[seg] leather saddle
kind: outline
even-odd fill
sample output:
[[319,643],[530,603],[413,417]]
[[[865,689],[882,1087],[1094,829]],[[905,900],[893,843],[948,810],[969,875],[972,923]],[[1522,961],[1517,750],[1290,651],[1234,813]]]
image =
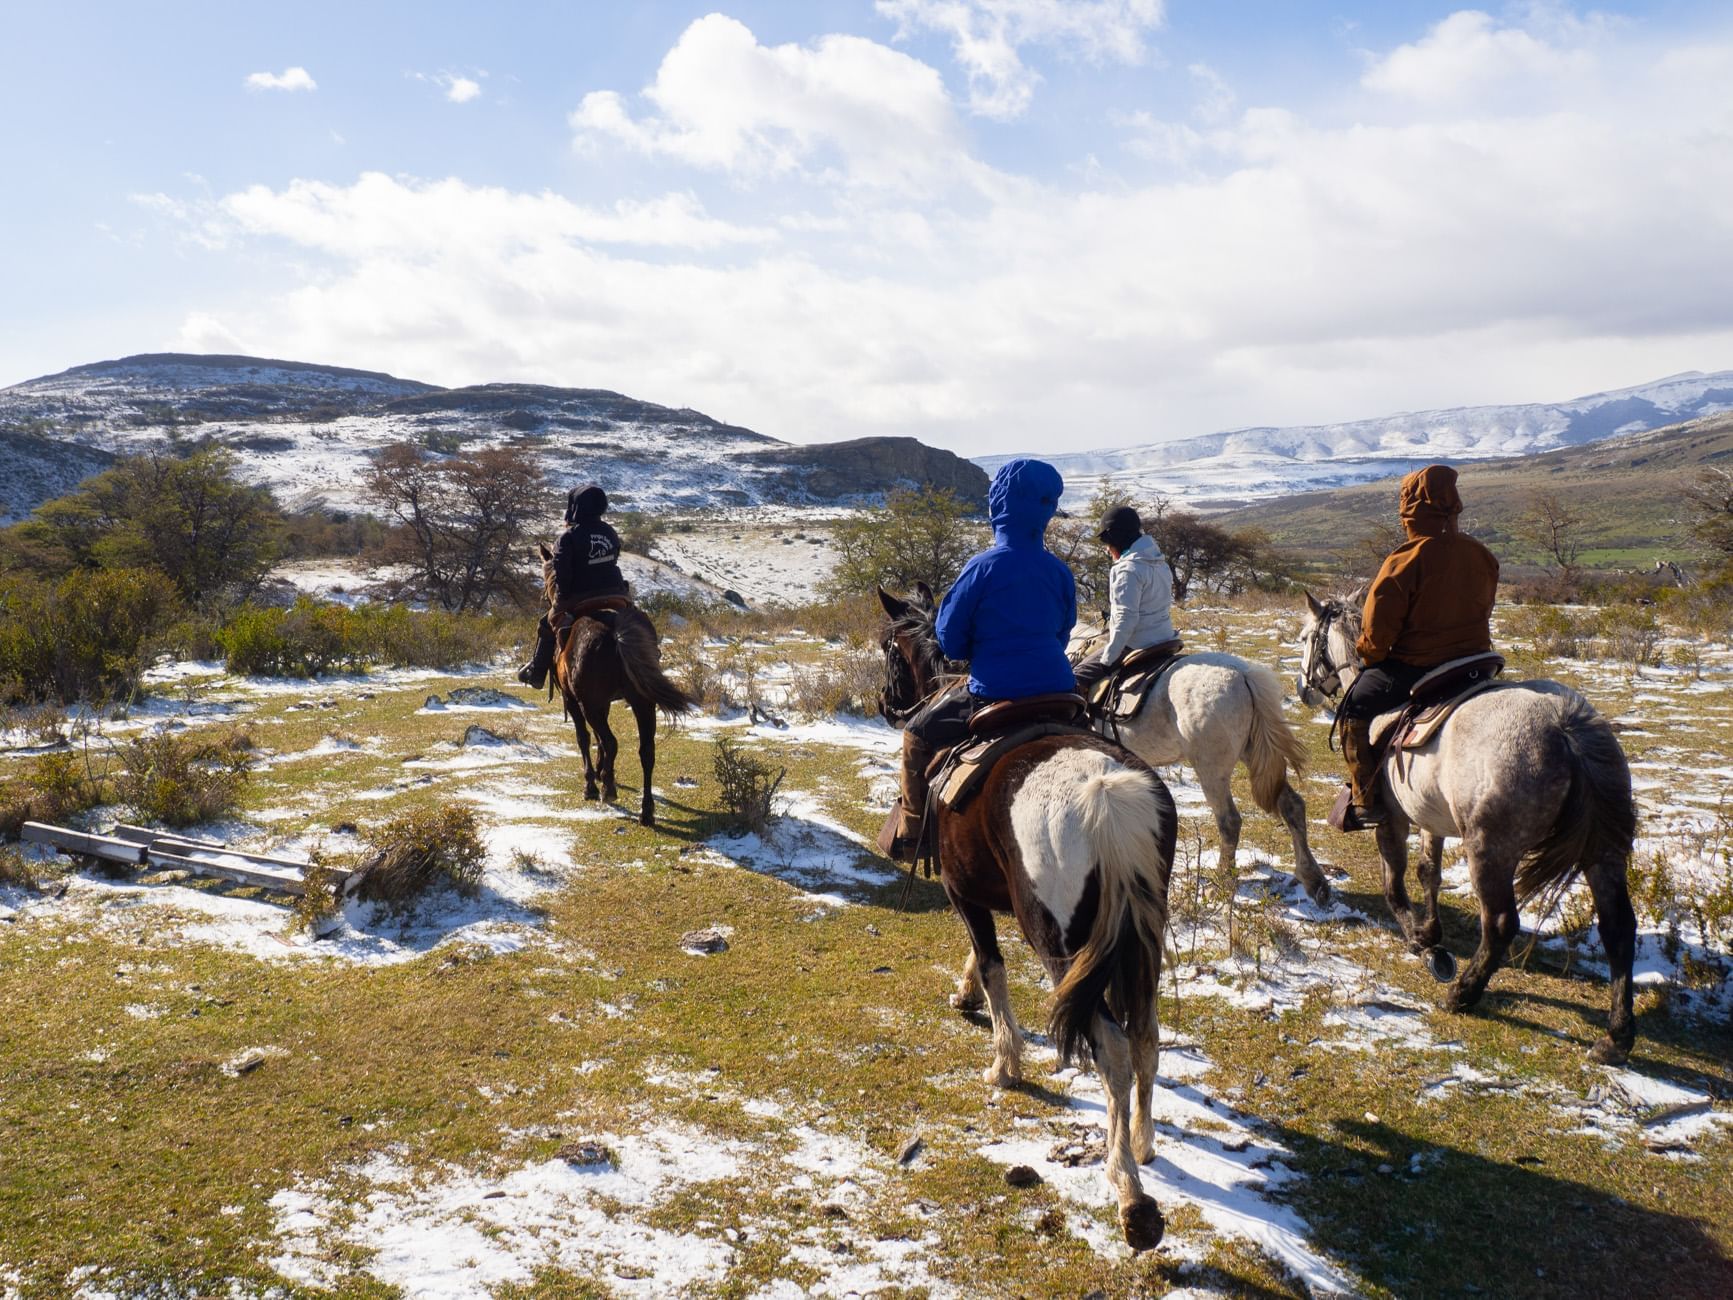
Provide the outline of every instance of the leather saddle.
[[1084,700],[1076,693],[1064,692],[996,702],[978,708],[969,721],[970,738],[937,756],[930,771],[933,788],[940,807],[954,811],[966,806],[998,761],[1023,744],[1050,735],[1086,733]]
[[1128,652],[1114,668],[1090,690],[1089,710],[1092,717],[1128,721],[1140,712],[1160,677],[1182,657],[1183,640],[1177,638]]
[[550,626],[554,629],[558,644],[563,643],[571,627],[581,618],[617,613],[633,606],[632,598],[625,594],[608,594],[555,605],[550,612]]
[[1400,709],[1381,715],[1373,724],[1371,739],[1382,753],[1419,748],[1430,742],[1457,707],[1469,698],[1504,684],[1495,680],[1506,664],[1497,653],[1483,653],[1449,661],[1434,668],[1416,682],[1409,699]]

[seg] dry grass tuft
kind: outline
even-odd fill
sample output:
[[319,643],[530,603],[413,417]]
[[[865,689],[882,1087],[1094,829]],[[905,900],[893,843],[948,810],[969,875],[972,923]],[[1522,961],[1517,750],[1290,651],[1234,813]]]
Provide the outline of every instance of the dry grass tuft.
[[718,734],[713,751],[713,770],[718,785],[720,808],[735,830],[756,833],[762,832],[770,818],[774,796],[786,774],[786,768],[773,769],[770,764],[744,749],[727,734]]
[[392,819],[373,836],[363,860],[365,865],[356,892],[359,897],[405,910],[430,889],[445,884],[470,897],[478,891],[486,856],[475,812],[468,807],[418,809]]

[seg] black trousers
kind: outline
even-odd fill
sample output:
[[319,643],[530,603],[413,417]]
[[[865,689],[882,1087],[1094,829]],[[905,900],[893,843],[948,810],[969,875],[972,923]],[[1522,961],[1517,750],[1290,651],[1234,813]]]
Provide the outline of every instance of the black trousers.
[[967,689],[966,684],[960,683],[936,695],[906,722],[906,730],[930,750],[935,751],[957,745],[967,738],[969,722],[976,709],[987,701],[977,699]]
[[1075,665],[1073,669],[1077,693],[1088,697],[1091,688],[1107,676],[1116,665],[1105,662],[1098,654],[1092,653]]
[[1364,670],[1345,694],[1337,714],[1342,720],[1368,722],[1387,711],[1399,707],[1407,701],[1415,684],[1430,670],[1391,659],[1387,659]]

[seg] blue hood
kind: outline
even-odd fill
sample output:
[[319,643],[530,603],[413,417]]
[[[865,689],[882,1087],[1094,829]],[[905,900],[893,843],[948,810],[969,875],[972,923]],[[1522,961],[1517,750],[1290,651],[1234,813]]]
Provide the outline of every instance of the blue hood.
[[1063,490],[1063,479],[1057,470],[1048,463],[1033,459],[1016,459],[1003,464],[994,477],[988,493],[989,516],[995,531],[995,540],[1002,545],[1040,545],[1046,526],[1056,513]]

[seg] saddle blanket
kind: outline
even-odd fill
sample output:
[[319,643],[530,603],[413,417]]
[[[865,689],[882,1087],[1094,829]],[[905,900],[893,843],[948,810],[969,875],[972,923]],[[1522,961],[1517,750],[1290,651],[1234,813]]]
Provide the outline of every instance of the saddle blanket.
[[1410,714],[1407,706],[1382,714],[1374,721],[1371,733],[1371,742],[1386,751],[1419,749],[1428,744],[1462,703],[1488,691],[1507,689],[1517,684],[1487,680],[1471,686],[1459,694],[1432,704]]
[[933,786],[941,808],[950,811],[958,811],[967,806],[997,762],[1014,749],[1033,740],[1053,735],[1094,734],[1077,725],[1047,721],[1029,723],[999,734],[971,739],[940,755],[935,761],[937,772]]

